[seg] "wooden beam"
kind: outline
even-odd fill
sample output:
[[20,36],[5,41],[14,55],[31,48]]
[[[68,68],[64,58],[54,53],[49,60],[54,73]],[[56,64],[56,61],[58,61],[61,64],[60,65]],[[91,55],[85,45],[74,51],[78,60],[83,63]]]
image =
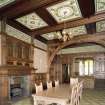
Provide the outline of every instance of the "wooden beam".
[[33,11],[38,8],[42,7],[55,2],[62,1],[60,0],[24,0],[24,2],[21,1],[21,3],[19,3],[7,9],[6,7],[5,9],[0,11],[0,14],[4,16],[8,16],[6,17],[11,18],[17,17],[17,16],[26,14]]
[[21,31],[26,34],[31,36],[31,30],[29,30],[29,29],[18,22],[13,20],[7,20],[7,24]]
[[[97,14],[93,16],[92,16],[89,18],[82,18],[77,20],[66,22],[66,28],[70,28],[83,25],[86,24],[88,24],[103,20],[105,19],[105,13],[99,13],[101,14]],[[44,28],[32,31],[32,33],[30,34],[35,35],[40,35],[51,32],[63,29],[64,27],[64,23],[60,23],[60,24],[52,26],[51,26]]]
[[90,23],[92,24],[86,24],[87,33],[90,34],[96,33],[96,24],[94,23]]
[[95,7],[94,0],[78,0],[79,6],[83,17],[89,17],[94,15],[95,13]]
[[[9,20],[8,19],[7,24],[15,28],[20,31],[21,31],[26,34],[30,36],[33,36],[31,34],[31,30],[29,30],[29,29],[18,22],[13,20]],[[38,35],[34,37],[36,38],[36,39],[44,43],[47,43],[47,40],[42,37],[43,36]]]
[[105,43],[101,42],[101,40],[105,39],[105,32],[101,32],[100,34],[98,33],[93,35],[79,36],[78,37],[63,43],[59,45],[58,46],[52,53],[49,58],[49,68],[55,56],[59,50],[69,45],[83,43],[96,43],[101,45],[105,47]]
[[36,9],[35,11],[46,23],[50,26],[56,25],[58,23],[56,21],[51,15],[45,8],[38,8],[40,9]]
[[[72,39],[68,41],[64,42],[59,41],[55,43],[56,42],[48,41],[49,46],[58,46],[63,44],[64,43],[70,42],[71,44],[72,40],[74,42],[75,40],[75,42],[81,40],[85,38],[90,38],[91,40],[91,38],[95,40],[96,40],[97,37],[97,40],[101,40],[105,40],[105,32],[99,32],[101,33],[96,33],[92,34],[82,35],[76,36]],[[72,43],[74,44],[76,43]],[[100,37],[100,38],[99,39],[99,37]],[[102,42],[103,41],[101,41],[101,42]],[[104,42],[105,44],[105,41]]]

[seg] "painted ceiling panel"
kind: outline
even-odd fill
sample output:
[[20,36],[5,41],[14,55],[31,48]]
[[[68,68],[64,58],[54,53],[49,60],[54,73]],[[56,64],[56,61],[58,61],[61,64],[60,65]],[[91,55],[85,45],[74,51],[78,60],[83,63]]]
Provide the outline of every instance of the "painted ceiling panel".
[[101,12],[105,11],[105,0],[95,0],[95,11],[97,12]]
[[[87,34],[87,31],[85,26],[84,25],[82,26],[75,27],[73,28],[65,29],[65,31],[73,36],[82,35]],[[48,40],[59,39],[56,32],[50,32],[52,33],[43,34],[42,37],[43,37]],[[60,32],[59,31],[59,33],[60,33]]]
[[6,5],[11,3],[12,2],[16,0],[0,0],[0,8]]
[[96,23],[96,31],[99,32],[105,31],[105,20],[101,21],[100,21]]
[[66,28],[66,32],[69,33],[74,36],[80,35],[87,34],[86,28],[84,25],[82,26],[75,27],[67,29]]
[[52,33],[47,33],[42,35],[42,37],[43,37],[48,40],[58,39],[56,32],[50,32]]
[[35,13],[31,13],[31,14],[26,15],[15,20],[17,21],[24,25],[25,26],[30,29],[35,29],[47,26],[49,25],[43,20]]
[[77,0],[65,0],[65,1],[49,7],[47,9],[50,14],[55,18],[57,22],[61,22],[76,19],[74,18],[78,18],[82,17],[81,13]]

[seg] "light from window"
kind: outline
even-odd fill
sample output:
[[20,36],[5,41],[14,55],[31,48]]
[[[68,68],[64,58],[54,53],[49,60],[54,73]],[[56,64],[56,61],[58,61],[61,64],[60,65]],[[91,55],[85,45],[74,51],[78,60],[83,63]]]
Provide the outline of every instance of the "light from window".
[[89,76],[93,75],[93,60],[80,60],[79,63],[79,75],[81,76],[88,75],[86,76],[90,75]]

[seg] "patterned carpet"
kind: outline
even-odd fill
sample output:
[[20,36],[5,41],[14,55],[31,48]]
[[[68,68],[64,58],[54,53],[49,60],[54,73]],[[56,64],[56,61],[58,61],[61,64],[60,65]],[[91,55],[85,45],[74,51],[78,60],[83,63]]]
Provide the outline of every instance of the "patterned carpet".
[[[84,90],[82,99],[80,103],[80,105],[105,105],[105,90],[91,90],[87,89],[89,90]],[[24,99],[13,104],[11,105],[34,105],[31,103],[33,103],[31,98],[24,98]]]

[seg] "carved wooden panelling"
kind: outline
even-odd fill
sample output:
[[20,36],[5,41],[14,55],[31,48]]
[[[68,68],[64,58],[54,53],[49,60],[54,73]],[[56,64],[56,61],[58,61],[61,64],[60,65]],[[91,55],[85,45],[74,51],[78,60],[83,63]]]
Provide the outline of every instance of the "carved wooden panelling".
[[95,58],[95,68],[94,73],[95,77],[101,79],[105,79],[105,55],[102,55]]

